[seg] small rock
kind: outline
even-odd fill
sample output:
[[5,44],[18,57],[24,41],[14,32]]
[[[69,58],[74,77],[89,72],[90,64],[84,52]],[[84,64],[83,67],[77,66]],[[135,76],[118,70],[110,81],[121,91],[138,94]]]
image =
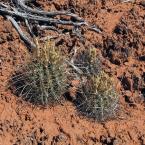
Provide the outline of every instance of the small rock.
[[129,106],[131,107],[135,107],[136,106],[134,102],[130,96],[125,95],[125,102],[128,103]]
[[131,90],[131,82],[130,78],[129,78],[125,76],[124,75],[121,79],[121,83],[124,89],[127,90]]
[[140,80],[138,76],[134,75],[133,78],[133,86],[134,90],[138,90],[139,88],[139,82]]
[[145,61],[145,55],[141,56],[139,58],[140,61]]
[[145,1],[141,1],[140,4],[141,6],[145,7]]
[[5,43],[5,42],[4,38],[0,37],[0,44]]

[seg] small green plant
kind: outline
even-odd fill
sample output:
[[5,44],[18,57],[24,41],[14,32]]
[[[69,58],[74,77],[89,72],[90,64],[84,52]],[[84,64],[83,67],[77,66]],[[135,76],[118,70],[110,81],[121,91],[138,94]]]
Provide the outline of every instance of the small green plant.
[[63,93],[66,91],[68,82],[67,83],[66,66],[64,62],[64,58],[59,49],[55,47],[54,43],[50,40],[44,43],[41,43],[41,46],[37,39],[35,39],[36,46],[37,46],[32,55],[32,57],[30,61],[26,66],[22,67],[12,79],[11,84],[16,88],[15,92],[20,96],[29,101],[35,104],[44,105],[52,105],[56,103],[60,103],[63,99],[62,98]]

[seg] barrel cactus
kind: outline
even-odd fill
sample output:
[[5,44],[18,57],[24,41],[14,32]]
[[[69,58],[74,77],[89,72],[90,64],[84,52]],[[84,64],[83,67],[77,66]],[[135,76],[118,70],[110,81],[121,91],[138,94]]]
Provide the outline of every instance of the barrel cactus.
[[67,72],[66,65],[64,62],[64,58],[59,49],[55,47],[54,43],[53,42],[49,40],[40,44],[37,39],[35,39],[36,45],[37,46],[32,55],[32,57],[29,63],[21,68],[15,75],[11,80],[11,85],[12,83],[13,88],[15,88],[15,93],[16,93],[24,99],[31,102],[32,103],[42,105],[54,105],[54,104],[62,102],[63,98],[62,96],[65,91],[66,91],[68,82],[67,81],[68,79],[66,74]]
[[104,71],[102,71],[97,75],[88,76],[84,79],[86,80],[81,84],[80,97],[78,97],[77,104],[78,104],[77,107],[82,114],[87,116],[88,117],[101,121],[109,118],[114,116],[117,110],[118,106],[118,94],[113,83],[114,82],[112,78],[107,75]]
[[115,114],[118,107],[118,94],[116,90],[114,85],[115,81],[109,75],[103,71],[101,62],[96,55],[96,50],[95,48],[91,48],[82,52],[75,59],[74,64],[79,70],[80,68],[81,72],[79,75],[80,81],[80,86],[78,87],[76,101],[77,108],[80,112],[82,114],[86,116],[97,120],[101,120],[101,121],[113,116]]

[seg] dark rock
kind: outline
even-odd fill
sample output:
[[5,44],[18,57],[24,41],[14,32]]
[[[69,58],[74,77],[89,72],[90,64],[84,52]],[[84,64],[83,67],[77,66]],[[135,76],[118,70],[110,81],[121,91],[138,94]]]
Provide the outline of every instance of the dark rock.
[[123,76],[120,78],[121,82],[122,85],[125,90],[131,90],[131,83],[130,79],[125,76]]
[[2,37],[0,37],[0,44],[5,43],[6,42],[4,38]]
[[141,56],[139,58],[140,61],[145,61],[145,55]]
[[125,27],[127,26],[117,25],[114,30],[114,33],[119,34],[126,35],[128,33],[128,29]]
[[133,86],[134,90],[138,90],[139,86],[139,77],[138,77],[134,75],[133,78]]
[[141,1],[140,4],[141,6],[145,7],[145,1]]
[[129,104],[130,107],[135,107],[135,103],[133,101],[130,96],[125,95],[124,98],[125,98],[125,102]]

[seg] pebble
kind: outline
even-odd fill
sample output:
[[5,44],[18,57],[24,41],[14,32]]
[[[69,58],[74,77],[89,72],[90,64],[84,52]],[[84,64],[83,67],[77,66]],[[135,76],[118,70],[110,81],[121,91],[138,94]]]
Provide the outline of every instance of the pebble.
[[144,7],[145,7],[145,1],[141,1],[140,4],[141,5]]

